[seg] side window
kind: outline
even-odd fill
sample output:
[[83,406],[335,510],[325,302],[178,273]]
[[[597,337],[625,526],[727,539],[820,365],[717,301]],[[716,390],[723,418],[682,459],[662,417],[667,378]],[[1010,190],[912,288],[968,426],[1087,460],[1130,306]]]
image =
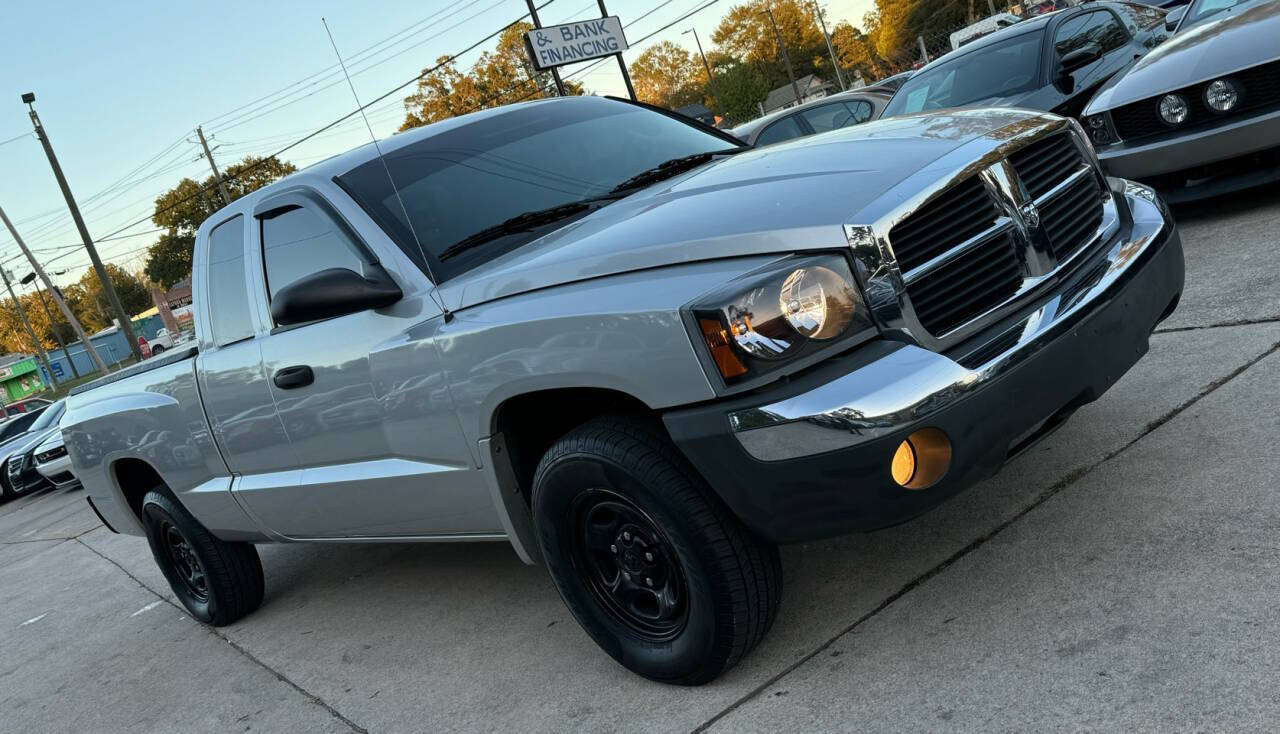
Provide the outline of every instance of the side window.
[[251,337],[254,333],[250,312],[244,258],[243,216],[237,216],[213,228],[209,236],[208,277],[209,302],[205,309],[210,316],[214,343],[220,346]]
[[755,146],[762,146],[780,142],[801,136],[805,134],[793,115],[789,115],[768,126],[756,139]]
[[1055,40],[1055,50],[1060,58],[1091,43],[1099,44],[1103,54],[1124,45],[1128,40],[1128,35],[1113,14],[1106,10],[1100,10],[1083,14],[1068,20],[1059,28]]
[[850,124],[852,115],[848,107],[842,103],[835,103],[810,108],[799,113],[811,126],[816,134],[844,127]]
[[269,297],[273,299],[280,289],[309,274],[331,268],[345,268],[359,273],[363,272],[365,263],[358,246],[323,212],[307,206],[289,205],[260,216],[264,264]]
[[860,124],[869,120],[873,113],[873,108],[871,104],[865,101],[860,100],[846,104],[853,110],[852,121],[848,124]]

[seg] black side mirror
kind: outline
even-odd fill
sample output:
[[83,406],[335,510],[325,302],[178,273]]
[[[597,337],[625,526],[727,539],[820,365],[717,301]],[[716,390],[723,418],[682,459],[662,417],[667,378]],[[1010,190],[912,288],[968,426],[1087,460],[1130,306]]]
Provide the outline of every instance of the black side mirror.
[[1171,10],[1165,17],[1165,29],[1171,32],[1175,30],[1185,15],[1188,9],[1189,5],[1184,5]]
[[389,306],[402,298],[402,291],[380,266],[370,266],[374,277],[367,278],[356,272],[343,268],[330,268],[310,274],[280,289],[272,301],[271,310],[275,322],[280,325],[291,325]]
[[1061,75],[1066,76],[1100,59],[1102,55],[1102,50],[1100,45],[1096,43],[1089,43],[1080,48],[1070,52],[1063,56],[1061,60]]

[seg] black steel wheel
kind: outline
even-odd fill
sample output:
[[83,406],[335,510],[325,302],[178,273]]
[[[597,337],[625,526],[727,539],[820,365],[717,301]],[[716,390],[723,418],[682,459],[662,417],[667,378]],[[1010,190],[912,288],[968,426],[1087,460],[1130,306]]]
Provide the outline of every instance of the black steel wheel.
[[668,640],[682,629],[687,617],[688,587],[671,543],[648,515],[627,498],[611,490],[591,489],[579,495],[572,510],[573,520],[565,525],[564,531],[574,535],[569,540],[573,561],[600,605],[617,620],[639,635],[656,642]]
[[777,549],[752,535],[730,512],[657,426],[632,417],[601,418],[579,427],[557,440],[542,458],[533,478],[533,514],[541,552],[563,601],[582,627],[611,657],[634,672],[653,680],[684,685],[704,684],[734,665],[762,639],[776,616],[781,590],[781,574]]
[[165,488],[156,488],[143,497],[141,519],[153,556],[175,594],[195,619],[216,626],[230,624],[256,609],[264,597],[264,580],[260,560],[253,545],[242,542],[230,542],[219,539],[202,526]]

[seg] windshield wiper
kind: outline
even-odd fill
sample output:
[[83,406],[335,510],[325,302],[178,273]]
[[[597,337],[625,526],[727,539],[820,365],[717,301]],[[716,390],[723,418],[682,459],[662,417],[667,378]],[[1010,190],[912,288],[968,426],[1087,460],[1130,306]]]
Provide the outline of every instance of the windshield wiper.
[[574,216],[589,209],[602,202],[615,200],[618,196],[612,194],[580,200],[539,210],[524,212],[511,217],[497,224],[478,231],[449,246],[439,254],[438,259],[447,260],[467,250],[506,235],[529,231],[538,226],[548,224]]
[[622,193],[669,178],[701,165],[720,155],[731,155],[750,149],[746,146],[741,147],[698,153],[668,160],[650,169],[641,172],[622,182],[611,189],[611,193]]

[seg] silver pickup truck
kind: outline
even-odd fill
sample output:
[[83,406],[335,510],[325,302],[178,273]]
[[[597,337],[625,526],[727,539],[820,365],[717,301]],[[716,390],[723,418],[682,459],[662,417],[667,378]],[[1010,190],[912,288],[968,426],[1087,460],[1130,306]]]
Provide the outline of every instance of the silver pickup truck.
[[75,391],[62,424],[74,471],[106,526],[145,537],[175,593],[196,618],[217,626],[233,622],[261,604],[265,579],[254,543],[507,541],[524,562],[545,564],[571,613],[608,654],[642,676],[683,685],[710,681],[761,641],[778,612],[782,584],[777,546],[902,523],[982,479],[1104,392],[1143,355],[1154,326],[1174,309],[1184,284],[1181,244],[1167,209],[1149,188],[1103,176],[1088,140],[1071,120],[1026,111],[976,110],[886,120],[758,150],[677,115],[614,99],[580,97],[514,105],[441,122],[329,159],[237,201],[203,223],[195,243],[193,282],[197,342]]

